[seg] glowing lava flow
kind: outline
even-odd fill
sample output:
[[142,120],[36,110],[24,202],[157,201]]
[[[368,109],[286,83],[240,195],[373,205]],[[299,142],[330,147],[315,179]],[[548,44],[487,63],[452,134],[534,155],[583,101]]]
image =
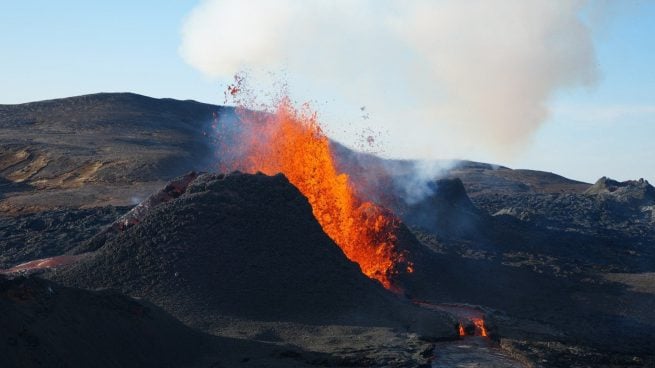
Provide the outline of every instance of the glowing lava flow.
[[480,318],[479,318],[472,319],[476,329],[476,334],[479,333],[481,337],[482,336],[488,336],[486,328],[484,324],[484,320]]
[[459,322],[457,326],[458,333],[460,337],[469,336],[477,336],[488,337],[488,331],[484,321],[484,314],[480,309],[471,306],[458,304],[433,304],[422,301],[414,301],[414,303],[423,307],[433,310],[437,310],[445,312],[459,319]]
[[244,110],[238,111],[242,126],[235,143],[239,145],[238,152],[230,152],[233,164],[222,163],[223,168],[237,169],[253,173],[259,171],[269,175],[281,173],[306,196],[313,209],[313,213],[325,232],[343,251],[348,258],[358,264],[365,275],[380,282],[388,289],[394,289],[391,277],[400,271],[412,272],[411,264],[404,259],[404,255],[395,249],[397,220],[388,212],[372,203],[359,200],[355,195],[347,174],[338,172],[335,166],[328,138],[322,131],[316,119],[316,114],[305,109],[301,112],[294,109],[288,99],[283,99],[274,114],[265,114]]
[[488,333],[486,328],[484,324],[484,320],[481,318],[473,318],[469,321],[473,323],[469,325],[471,329],[467,332],[462,322],[458,323],[458,332],[460,337],[468,336],[480,336],[487,337]]

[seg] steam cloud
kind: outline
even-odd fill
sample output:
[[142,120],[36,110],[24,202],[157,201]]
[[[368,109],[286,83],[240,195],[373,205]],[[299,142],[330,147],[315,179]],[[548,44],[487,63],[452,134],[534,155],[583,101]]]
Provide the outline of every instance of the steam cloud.
[[[417,158],[470,157],[474,152],[515,153],[548,117],[548,100],[558,89],[593,84],[597,76],[594,49],[590,29],[583,19],[589,2],[570,0],[432,0],[346,0],[324,1],[289,0],[204,0],[192,11],[183,25],[180,52],[187,62],[209,76],[226,79],[245,69],[263,86],[271,81],[265,72],[285,70],[294,99],[328,102],[322,114],[332,136],[348,144],[358,124],[366,124],[389,134],[389,152],[392,156]],[[362,121],[361,106],[365,106],[371,120]]]

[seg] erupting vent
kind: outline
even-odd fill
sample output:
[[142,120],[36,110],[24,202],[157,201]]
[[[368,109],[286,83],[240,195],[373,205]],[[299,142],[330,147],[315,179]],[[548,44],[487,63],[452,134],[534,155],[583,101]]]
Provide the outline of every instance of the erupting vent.
[[464,304],[433,304],[422,301],[414,301],[414,303],[423,307],[433,310],[437,310],[445,312],[453,316],[457,317],[459,321],[457,325],[458,332],[460,337],[469,336],[478,336],[489,337],[489,331],[485,323],[485,317],[483,311],[477,307]]
[[471,318],[466,325],[460,322],[458,327],[460,336],[480,336],[487,337],[488,333],[482,318]]
[[[319,126],[315,114],[306,107],[300,111],[294,109],[288,99],[283,99],[274,114],[257,113],[244,109],[237,109],[241,124],[238,128],[233,144],[221,145],[221,170],[240,170],[252,173],[259,171],[271,175],[281,172],[308,198],[316,218],[325,232],[343,251],[348,258],[358,264],[365,275],[380,282],[388,289],[393,289],[392,276],[401,271],[412,272],[411,264],[406,261],[403,253],[395,248],[397,220],[390,212],[370,202],[362,201],[357,198],[347,175],[336,170],[328,139]],[[219,146],[221,125],[219,121],[217,128]]]

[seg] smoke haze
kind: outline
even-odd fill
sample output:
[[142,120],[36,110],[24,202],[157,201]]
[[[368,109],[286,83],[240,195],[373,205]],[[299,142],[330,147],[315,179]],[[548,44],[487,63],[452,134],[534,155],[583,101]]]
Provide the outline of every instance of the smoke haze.
[[226,81],[239,71],[247,70],[252,83],[266,88],[272,84],[269,72],[283,73],[293,99],[316,103],[331,136],[352,146],[353,131],[365,126],[385,132],[388,156],[419,158],[470,157],[472,152],[491,152],[499,156],[516,153],[549,116],[548,102],[555,92],[563,88],[594,84],[598,74],[590,27],[584,22],[585,1],[525,0],[406,1],[372,0],[303,1],[299,0],[204,0],[194,9],[184,22],[180,52],[187,62],[208,76]]

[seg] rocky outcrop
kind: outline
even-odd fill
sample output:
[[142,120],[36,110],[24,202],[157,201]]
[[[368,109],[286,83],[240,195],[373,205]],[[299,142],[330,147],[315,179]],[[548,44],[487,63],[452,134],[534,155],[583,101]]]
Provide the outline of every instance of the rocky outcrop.
[[651,205],[655,203],[655,188],[648,181],[643,179],[620,182],[606,177],[601,177],[595,184],[585,191],[585,194],[591,195],[595,195],[613,199],[620,202],[644,205]]
[[102,231],[130,208],[106,206],[94,208],[45,211],[20,215],[0,215],[0,269],[7,269],[22,263],[37,259],[62,255],[88,242],[93,236]]

